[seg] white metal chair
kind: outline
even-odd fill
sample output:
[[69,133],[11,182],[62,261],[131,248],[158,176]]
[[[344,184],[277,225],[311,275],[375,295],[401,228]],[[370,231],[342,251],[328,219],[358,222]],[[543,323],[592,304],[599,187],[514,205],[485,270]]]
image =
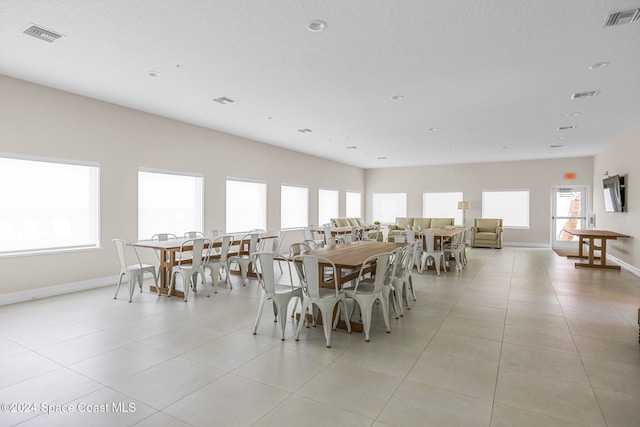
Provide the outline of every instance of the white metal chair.
[[[144,264],[142,263],[135,247],[129,245],[125,240],[119,239],[113,239],[112,241],[116,248],[120,265],[120,273],[116,291],[114,297],[116,300],[123,276],[127,276],[129,284],[129,302],[132,302],[132,298],[135,288],[136,279],[142,293],[143,274],[147,273],[152,274],[154,279],[155,284],[159,297],[160,291],[158,284],[156,268],[154,265]],[[127,248],[131,248],[134,255],[138,263],[130,264],[128,263]]]
[[187,238],[192,239],[202,237],[206,237],[206,236],[203,232],[197,231],[189,231],[184,233],[184,238]]
[[[298,341],[303,324],[308,324],[306,312],[310,308],[317,307],[322,318],[323,328],[327,347],[331,347],[330,341],[332,328],[333,330],[340,316],[339,311],[332,326],[333,311],[336,304],[342,303],[343,312],[349,333],[352,332],[347,310],[345,293],[338,286],[335,264],[328,259],[309,255],[298,255],[293,258],[293,263],[300,263],[299,268],[295,268],[298,272],[303,292],[303,297],[302,308],[299,321],[297,326],[295,338]],[[321,273],[327,266],[333,270],[333,288],[320,287],[320,282]],[[313,322],[314,326],[316,320],[312,313]]]
[[399,249],[395,253],[395,257],[392,270],[390,277],[390,285],[393,297],[393,305],[396,316],[396,319],[404,315],[404,306],[409,307],[407,300],[407,293],[411,290],[414,302],[416,300],[413,288],[411,273],[414,263],[414,257],[416,253],[415,246],[419,244],[419,241],[415,241],[414,243]]
[[229,289],[232,289],[231,281],[229,277],[228,262],[228,257],[230,249],[234,242],[234,237],[230,235],[218,236],[213,240],[208,261],[203,264],[204,270],[209,270],[212,280],[212,285],[215,293],[218,293],[218,286],[224,272],[224,281],[229,284]]
[[159,234],[154,234],[151,238],[152,241],[166,241],[170,239],[177,239],[177,235],[170,233],[157,233]]
[[464,247],[464,231],[456,235],[455,235],[452,241],[443,245],[443,248],[445,256],[445,261],[449,261],[452,255],[454,257],[457,271],[461,271],[463,267]]
[[304,237],[305,241],[312,241],[316,243],[320,247],[324,245],[324,240],[320,239],[317,239],[314,235],[313,231],[312,231],[310,226],[308,226],[303,228]]
[[272,301],[274,309],[275,321],[279,322],[281,333],[281,340],[285,339],[284,335],[286,326],[286,319],[288,307],[290,300],[295,297],[302,299],[302,288],[298,286],[294,286],[293,281],[289,284],[280,284],[275,282],[274,267],[275,254],[272,252],[255,252],[252,257],[252,261],[262,290],[256,320],[254,326],[253,334],[255,335],[261,318],[264,305],[268,300]]
[[[384,298],[384,284],[389,264],[391,253],[383,253],[367,258],[361,268],[355,287],[344,291],[345,295],[357,302],[360,309],[365,337],[365,341],[369,343],[373,307],[376,301],[379,301],[382,308],[383,317],[387,333],[390,333],[389,318],[389,300]],[[371,268],[376,269],[373,278],[365,278]],[[353,315],[355,308],[355,303],[352,307],[349,319]]]
[[182,278],[184,297],[185,303],[188,298],[188,294],[191,287],[196,291],[198,273],[201,275],[203,283],[205,275],[203,265],[208,262],[209,253],[212,243],[210,239],[206,238],[196,238],[184,241],[180,248],[180,253],[191,252],[193,257],[187,261],[182,258],[177,265],[173,267],[171,278],[169,283],[168,296],[171,296],[171,292],[175,289],[176,280],[178,275]]
[[243,286],[246,286],[248,273],[252,255],[257,251],[259,239],[262,233],[249,233],[242,237],[239,243],[237,252],[229,255],[228,262],[229,266],[235,262],[240,268],[242,278]]
[[433,260],[438,276],[440,275],[440,269],[441,261],[443,265],[445,261],[445,255],[441,244],[439,249],[435,249],[434,232],[424,232],[425,248],[422,253],[421,257],[421,261],[419,271],[420,274],[427,267],[427,261],[430,257]]

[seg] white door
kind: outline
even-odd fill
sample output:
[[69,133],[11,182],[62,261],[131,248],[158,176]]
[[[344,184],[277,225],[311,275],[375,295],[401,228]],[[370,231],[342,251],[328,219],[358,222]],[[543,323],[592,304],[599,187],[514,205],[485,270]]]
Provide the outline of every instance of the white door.
[[578,238],[570,234],[563,231],[563,228],[572,229],[585,229],[589,228],[587,218],[588,195],[586,186],[566,186],[552,189],[552,241],[551,243],[553,248],[577,248]]

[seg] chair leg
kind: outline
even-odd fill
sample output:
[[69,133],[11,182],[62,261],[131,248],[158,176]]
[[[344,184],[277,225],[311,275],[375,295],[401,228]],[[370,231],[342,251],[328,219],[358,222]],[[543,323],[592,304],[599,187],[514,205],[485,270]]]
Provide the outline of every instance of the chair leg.
[[139,275],[133,277],[129,275],[129,303],[133,302],[132,301],[132,297],[135,289],[135,285],[136,279],[137,277],[139,280]]
[[125,274],[126,273],[121,273],[118,281],[116,291],[114,297],[114,299],[117,299],[117,297],[121,284],[122,278]]
[[331,317],[330,315],[333,310],[329,310],[326,314],[320,307],[320,312],[322,316],[324,333],[326,340],[326,347],[329,348],[331,347],[330,341],[332,328],[332,324]]
[[284,300],[276,303],[274,298],[274,310],[276,310],[279,323],[280,323],[281,335],[281,340],[284,341],[285,339],[285,333],[287,313],[287,307],[290,300]]
[[260,301],[256,318],[254,325],[253,335],[256,335],[258,326],[261,319],[263,308],[264,303],[267,301],[266,295],[263,294]]

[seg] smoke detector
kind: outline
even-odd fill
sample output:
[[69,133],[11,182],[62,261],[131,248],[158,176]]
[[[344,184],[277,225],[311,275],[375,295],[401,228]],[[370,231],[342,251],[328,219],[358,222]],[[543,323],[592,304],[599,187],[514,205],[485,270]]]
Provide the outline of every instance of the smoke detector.
[[606,19],[603,27],[613,26],[626,24],[640,21],[640,8],[635,9],[617,12],[611,13]]

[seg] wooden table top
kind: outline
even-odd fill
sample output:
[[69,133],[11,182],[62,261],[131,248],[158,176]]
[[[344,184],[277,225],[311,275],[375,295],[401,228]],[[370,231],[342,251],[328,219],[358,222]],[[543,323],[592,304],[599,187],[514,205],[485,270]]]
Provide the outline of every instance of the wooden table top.
[[359,241],[355,242],[338,245],[332,248],[327,247],[313,250],[304,254],[309,255],[327,258],[333,262],[337,267],[355,269],[360,267],[368,257],[387,252],[392,252],[397,249],[405,246],[408,243],[395,243],[372,241]]
[[588,237],[605,238],[612,238],[614,239],[620,237],[629,237],[631,236],[611,231],[605,230],[595,230],[575,229],[571,229],[563,228],[563,231],[576,236]]

